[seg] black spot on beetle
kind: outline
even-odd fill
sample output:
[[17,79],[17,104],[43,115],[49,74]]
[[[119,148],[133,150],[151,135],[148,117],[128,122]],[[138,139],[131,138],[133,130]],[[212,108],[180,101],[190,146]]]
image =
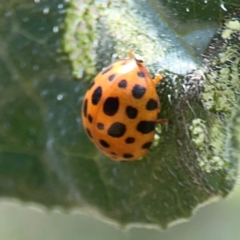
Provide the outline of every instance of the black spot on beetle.
[[83,105],[83,109],[84,117],[88,116],[87,115],[87,113],[88,101],[86,98]]
[[94,91],[92,95],[92,103],[93,105],[97,105],[100,100],[102,96],[102,89],[99,85],[99,87],[97,87]]
[[152,143],[153,142],[147,142],[143,144],[142,147],[143,149],[147,149],[150,148],[150,147]]
[[155,130],[155,124],[157,124],[153,121],[140,121],[137,126],[137,130],[141,133],[143,134],[147,134],[150,133],[150,132]]
[[135,142],[135,138],[131,137],[129,137],[125,139],[125,141],[127,144],[131,144],[131,143]]
[[104,130],[104,124],[99,122],[98,124],[97,122],[97,128],[100,130]]
[[141,71],[136,74],[141,78],[145,78],[145,73]]
[[153,110],[157,109],[158,105],[157,101],[153,99],[149,99],[149,100],[146,105],[146,109],[150,111]]
[[146,91],[146,88],[140,85],[136,84],[133,88],[132,90],[132,94],[134,98],[138,99],[142,98]]
[[92,123],[93,118],[92,117],[89,113],[88,118],[89,123]]
[[118,83],[118,87],[121,88],[126,88],[127,86],[127,81],[123,79],[124,80],[122,80]]
[[127,158],[132,158],[134,156],[132,154],[126,153],[122,155],[124,156],[122,157]]
[[126,116],[127,114],[128,118],[133,119],[137,117],[138,111],[136,108],[129,106],[127,106],[126,109]]
[[119,122],[117,122],[113,123],[109,128],[108,131],[108,135],[112,137],[118,138],[123,136],[125,134],[126,130],[126,126],[123,124]]
[[104,140],[99,140],[99,142],[101,145],[102,146],[105,148],[109,148],[111,146]]
[[89,129],[87,128],[86,127],[86,131],[89,137],[92,138],[92,135]]
[[116,75],[114,74],[113,74],[109,76],[108,79],[109,81],[113,81]]
[[102,71],[102,73],[103,75],[110,71],[113,67],[111,66],[107,68]]
[[117,112],[119,108],[119,98],[117,97],[108,97],[105,101],[103,107],[103,111],[106,115],[111,116],[112,116],[117,113]]

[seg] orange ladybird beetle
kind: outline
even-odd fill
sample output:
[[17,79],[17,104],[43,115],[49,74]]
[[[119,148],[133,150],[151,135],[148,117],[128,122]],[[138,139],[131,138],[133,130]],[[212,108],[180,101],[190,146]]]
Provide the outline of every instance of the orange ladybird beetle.
[[136,58],[133,52],[129,51],[130,58],[117,61],[101,71],[95,78],[89,90],[87,91],[83,101],[82,112],[82,122],[87,134],[95,145],[109,158],[116,161],[130,161],[138,159],[147,153],[153,141],[155,132],[155,127],[156,123],[166,124],[166,119],[157,120],[160,109],[159,100],[155,86],[164,76],[158,75],[153,80],[144,65],[142,60]]

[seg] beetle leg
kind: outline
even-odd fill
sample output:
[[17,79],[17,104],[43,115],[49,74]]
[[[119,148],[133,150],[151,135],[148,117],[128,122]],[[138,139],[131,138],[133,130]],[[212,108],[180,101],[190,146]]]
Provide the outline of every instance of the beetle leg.
[[153,80],[153,82],[156,86],[157,84],[157,83],[161,81],[165,76],[162,74],[157,74]]
[[156,122],[158,124],[162,124],[163,125],[168,124],[168,119],[157,119]]

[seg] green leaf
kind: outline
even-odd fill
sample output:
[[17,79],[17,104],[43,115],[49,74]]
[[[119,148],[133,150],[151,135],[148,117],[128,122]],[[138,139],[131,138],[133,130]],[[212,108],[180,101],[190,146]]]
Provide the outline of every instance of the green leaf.
[[[17,198],[27,202],[36,202],[48,207],[60,206],[66,209],[78,207],[83,211],[97,215],[102,219],[108,219],[121,226],[136,224],[143,226],[149,225],[165,228],[174,222],[191,216],[194,209],[211,200],[223,197],[230,193],[236,181],[239,152],[239,111],[238,107],[239,71],[239,46],[234,42],[237,38],[226,40],[219,32],[218,41],[218,50],[215,54],[216,60],[212,60],[212,52],[205,57],[211,62],[197,69],[201,59],[189,46],[190,36],[209,31],[213,25],[206,26],[203,32],[202,25],[188,26],[184,34],[175,32],[172,22],[165,19],[151,1],[125,1],[121,4],[116,1],[71,1],[67,4],[59,0],[51,1],[12,1],[0,5],[1,13],[0,56],[0,188],[1,196]],[[103,156],[88,139],[81,125],[80,112],[81,102],[89,84],[86,80],[90,80],[97,71],[111,62],[112,53],[123,55],[131,47],[145,57],[145,61],[153,74],[165,68],[166,77],[158,89],[162,106],[161,116],[169,119],[169,128],[157,127],[157,139],[151,151],[141,161],[129,162],[114,162]],[[234,29],[235,36],[239,37],[239,29]],[[236,59],[229,63],[229,54]],[[223,78],[219,78],[222,73],[220,69],[225,69]],[[201,47],[205,48],[206,42],[202,42]],[[76,76],[82,81],[73,81]],[[121,22],[123,16],[127,21]],[[232,31],[231,26],[225,25]],[[190,70],[195,70],[187,75]]]

